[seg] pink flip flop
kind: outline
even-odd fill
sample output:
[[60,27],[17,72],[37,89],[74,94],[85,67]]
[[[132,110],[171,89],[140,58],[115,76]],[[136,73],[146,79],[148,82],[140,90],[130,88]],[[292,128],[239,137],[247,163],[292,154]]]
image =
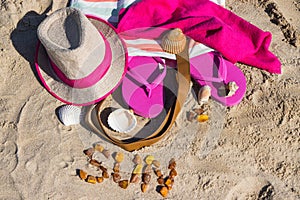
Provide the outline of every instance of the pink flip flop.
[[[246,90],[246,79],[242,71],[236,66],[232,63],[224,59],[219,53],[215,52],[211,52],[194,57],[190,59],[190,70],[191,76],[200,86],[209,85],[211,88],[211,94],[212,98],[226,106],[230,106],[237,105],[241,101],[245,94]],[[234,82],[233,81],[237,84],[238,88],[236,92],[231,96],[227,97],[223,94],[221,94],[220,89],[230,82]]]
[[[157,116],[161,113],[164,108],[163,80],[166,75],[167,68],[164,62],[159,57],[153,57],[135,56],[133,57],[129,57],[128,62],[128,70],[122,82],[122,91],[123,99],[132,110],[137,114],[141,116],[149,118],[153,118]],[[159,65],[163,66],[162,73],[161,71]]]

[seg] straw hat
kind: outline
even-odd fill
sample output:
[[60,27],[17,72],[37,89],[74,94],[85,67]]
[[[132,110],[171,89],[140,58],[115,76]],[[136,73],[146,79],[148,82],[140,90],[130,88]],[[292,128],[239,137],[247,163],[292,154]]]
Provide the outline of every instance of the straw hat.
[[95,103],[101,100],[114,91],[124,76],[127,65],[127,53],[122,40],[117,34],[113,27],[103,20],[92,16],[86,16],[80,11],[74,8],[67,7],[56,11],[45,19],[39,26],[37,32],[40,42],[37,47],[35,62],[38,75],[47,90],[55,97],[65,103],[76,105],[87,105]]

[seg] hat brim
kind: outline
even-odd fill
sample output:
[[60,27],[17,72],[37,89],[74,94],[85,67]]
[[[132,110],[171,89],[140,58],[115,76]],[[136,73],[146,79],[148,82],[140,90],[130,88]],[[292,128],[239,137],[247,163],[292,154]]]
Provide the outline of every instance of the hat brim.
[[49,93],[59,100],[67,104],[82,106],[90,105],[96,103],[100,101],[106,97],[114,91],[120,83],[125,74],[127,66],[127,61],[128,57],[126,47],[124,42],[119,36],[114,28],[109,24],[105,21],[99,18],[90,15],[86,15],[92,23],[103,35],[107,40],[110,46],[112,54],[112,58],[111,65],[104,76],[96,83],[92,86],[87,88],[74,88],[69,86],[59,79],[53,70],[51,65],[46,51],[41,43],[38,43],[36,50],[35,60],[35,64],[38,75],[42,83]]

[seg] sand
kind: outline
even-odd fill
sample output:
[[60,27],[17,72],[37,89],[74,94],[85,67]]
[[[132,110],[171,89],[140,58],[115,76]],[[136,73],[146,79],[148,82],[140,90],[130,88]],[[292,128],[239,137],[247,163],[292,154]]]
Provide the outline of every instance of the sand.
[[[168,195],[169,199],[300,199],[300,89],[300,36],[300,0],[228,0],[226,7],[263,30],[272,32],[273,38],[270,49],[282,62],[282,75],[274,75],[250,66],[238,64],[247,77],[247,91],[243,100],[239,105],[229,108],[225,108],[210,100],[210,120],[206,123],[187,122],[185,113],[196,105],[193,92],[189,94],[185,107],[173,128],[164,140],[148,148],[132,153],[125,152],[125,160],[121,166],[123,179],[129,178],[133,165],[130,160],[136,152],[144,157],[149,154],[154,155],[161,162],[163,173],[167,173],[167,162],[171,157],[176,157],[178,174],[173,188]],[[156,190],[155,177],[151,182],[150,187],[146,193],[141,193],[139,184],[131,184],[127,190],[120,189],[111,179],[95,185],[86,183],[76,176],[76,169],[84,169],[95,176],[98,172],[87,164],[87,157],[81,152],[98,141],[112,152],[123,151],[105,142],[94,133],[79,125],[65,127],[57,119],[54,109],[63,104],[51,96],[40,84],[33,69],[33,61],[36,42],[36,29],[47,13],[66,5],[66,1],[54,1],[52,8],[49,8],[50,0],[2,0],[0,6],[0,78],[1,82],[0,87],[0,199],[162,199]],[[104,163],[111,169],[113,163],[112,158]]]

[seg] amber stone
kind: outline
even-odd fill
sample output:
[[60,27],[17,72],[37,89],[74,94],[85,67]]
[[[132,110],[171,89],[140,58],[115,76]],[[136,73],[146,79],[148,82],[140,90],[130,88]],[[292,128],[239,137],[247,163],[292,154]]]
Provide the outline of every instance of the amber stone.
[[80,170],[79,173],[79,177],[83,180],[85,180],[88,176],[86,172],[82,170]]
[[87,179],[85,180],[89,183],[95,184],[97,181],[95,177],[91,175],[88,175]]
[[118,186],[124,189],[126,189],[128,187],[129,183],[129,181],[127,180],[121,180],[123,181],[119,181],[118,185],[120,185]]
[[163,186],[165,187],[161,187],[160,191],[159,191],[162,196],[165,197],[168,195],[168,191],[169,191],[167,187]]

